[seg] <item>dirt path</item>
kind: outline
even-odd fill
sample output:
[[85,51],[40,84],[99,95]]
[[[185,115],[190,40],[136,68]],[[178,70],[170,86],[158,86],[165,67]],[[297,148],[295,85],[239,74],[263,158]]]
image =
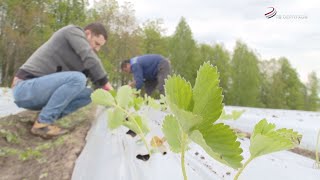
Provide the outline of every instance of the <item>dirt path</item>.
[[93,106],[89,106],[61,120],[58,124],[70,130],[70,133],[55,139],[45,140],[39,137],[34,136],[29,132],[37,113],[30,111],[25,111],[15,115],[11,115],[0,119],[0,180],[32,180],[41,179],[64,180],[71,179],[71,177],[76,160],[85,144],[85,138],[94,117],[95,108]]

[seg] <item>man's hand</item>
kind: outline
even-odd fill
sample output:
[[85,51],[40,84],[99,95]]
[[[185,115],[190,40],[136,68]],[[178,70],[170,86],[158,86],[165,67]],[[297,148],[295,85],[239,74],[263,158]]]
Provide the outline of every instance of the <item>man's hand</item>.
[[133,88],[135,88],[135,83],[136,85],[135,81],[132,81],[131,83],[130,81],[128,85],[132,87]]
[[110,83],[106,83],[102,88],[107,91],[113,90],[113,88]]

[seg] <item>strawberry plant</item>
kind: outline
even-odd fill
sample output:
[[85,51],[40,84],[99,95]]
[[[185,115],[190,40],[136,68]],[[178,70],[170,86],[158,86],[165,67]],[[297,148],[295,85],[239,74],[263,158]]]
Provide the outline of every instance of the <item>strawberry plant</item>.
[[219,119],[222,120],[235,120],[239,119],[241,115],[246,111],[244,110],[239,111],[233,110],[231,114],[228,114],[224,111],[226,110],[223,110],[221,115]]
[[[241,156],[242,150],[234,132],[230,127],[222,123],[215,123],[221,116],[223,109],[222,98],[222,90],[219,86],[219,75],[216,68],[206,63],[198,70],[196,81],[194,87],[191,87],[190,83],[179,76],[174,75],[168,78],[165,85],[166,95],[166,101],[172,113],[166,116],[162,128],[163,132],[172,151],[177,153],[181,153],[181,160],[182,172],[185,180],[187,179],[184,161],[185,151],[187,151],[189,142],[192,141],[200,146],[212,157],[218,161],[227,165],[235,169],[241,168],[235,178],[236,180],[243,170],[250,161],[255,158],[262,155],[282,150],[291,149],[300,143],[301,137],[302,136],[290,129],[280,129],[275,131],[275,124],[270,124],[265,120],[260,121],[255,127],[254,132],[251,138],[251,143],[250,148],[251,156],[249,160],[242,166],[241,162],[244,158]],[[228,116],[234,120],[240,117],[244,111],[235,112]],[[227,116],[225,113],[222,117]]]
[[299,145],[302,137],[301,135],[291,129],[287,129],[283,128],[281,129],[275,130],[276,127],[275,124],[269,123],[264,119],[257,124],[256,125],[253,131],[253,133],[250,139],[250,158],[244,163],[243,167],[239,170],[234,179],[237,180],[240,175],[246,166],[254,159],[260,156],[271,153],[279,151],[291,149]]
[[208,63],[204,63],[200,68],[198,72],[194,87],[188,82],[180,76],[176,75],[171,76],[166,80],[165,87],[166,96],[162,96],[159,104],[151,98],[146,96],[143,98],[136,95],[138,93],[128,86],[121,86],[117,92],[109,92],[99,89],[92,93],[91,98],[94,103],[108,107],[107,111],[108,117],[108,128],[115,129],[121,126],[125,126],[140,136],[148,151],[149,155],[138,155],[137,158],[144,160],[148,160],[150,154],[154,151],[151,151],[146,140],[145,135],[150,131],[139,111],[142,105],[146,104],[150,107],[159,108],[164,110],[169,109],[171,113],[168,114],[163,121],[162,128],[165,138],[154,136],[150,143],[155,151],[166,153],[165,141],[169,144],[171,151],[181,154],[181,166],[184,179],[187,180],[185,164],[185,153],[189,148],[188,146],[191,141],[199,145],[214,159],[235,169],[241,168],[235,177],[237,180],[244,168],[255,158],[267,154],[278,151],[290,149],[298,145],[301,139],[301,135],[291,129],[281,129],[275,130],[275,125],[262,120],[256,125],[250,140],[250,152],[251,156],[243,166],[241,162],[243,158],[241,154],[243,150],[240,148],[240,144],[235,133],[229,126],[222,123],[215,123],[219,119],[238,119],[244,111],[234,111],[230,116],[223,112],[223,103],[222,88],[219,87],[219,74],[216,67],[214,67]]
[[110,92],[100,89],[95,90],[92,94],[91,98],[94,103],[108,107],[107,111],[108,121],[108,127],[112,130],[117,128],[121,126],[125,126],[131,130],[135,133],[139,135],[145,145],[147,150],[150,155],[151,152],[147,142],[145,136],[149,131],[147,124],[143,118],[138,112],[138,111],[144,103],[144,99],[136,95],[134,90],[129,86],[126,85],[119,88],[117,92],[114,91]]
[[243,158],[241,155],[242,151],[240,144],[236,139],[236,135],[230,127],[222,123],[214,124],[220,116],[223,108],[222,99],[222,88],[219,87],[219,75],[216,67],[214,67],[207,63],[206,63],[198,70],[196,81],[194,87],[192,88],[190,83],[181,77],[176,75],[169,77],[166,81],[165,87],[166,97],[166,101],[172,113],[172,114],[166,116],[162,128],[163,132],[172,151],[177,153],[181,153],[181,163],[183,175],[185,180],[187,179],[184,160],[185,153],[188,149],[188,144],[192,141],[198,144],[212,157],[218,161],[235,168],[242,167],[241,162]]

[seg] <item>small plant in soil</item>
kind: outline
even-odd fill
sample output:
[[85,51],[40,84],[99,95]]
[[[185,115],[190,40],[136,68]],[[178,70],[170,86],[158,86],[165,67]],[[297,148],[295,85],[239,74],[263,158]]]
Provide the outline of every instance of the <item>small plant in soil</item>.
[[[245,167],[255,158],[270,153],[283,150],[291,149],[299,144],[302,136],[290,129],[281,129],[275,130],[275,124],[270,124],[265,120],[261,120],[255,127],[251,140],[250,150],[251,156],[243,166],[242,163],[243,158],[241,154],[243,151],[240,147],[240,143],[237,139],[236,133],[229,126],[222,123],[216,123],[223,111],[223,102],[222,89],[219,85],[219,74],[216,67],[214,67],[208,63],[204,63],[200,68],[198,72],[194,87],[188,82],[180,76],[176,75],[171,76],[166,80],[165,87],[166,96],[160,100],[161,107],[155,104],[152,98],[147,97],[143,98],[136,95],[135,91],[128,86],[121,86],[118,91],[107,92],[101,89],[96,90],[91,96],[93,102],[100,105],[107,107],[108,121],[108,128],[115,129],[121,126],[127,126],[132,132],[128,131],[127,134],[133,135],[135,134],[139,135],[149,153],[145,155],[139,154],[135,157],[147,162],[156,147],[160,151],[165,141],[169,144],[170,148],[173,152],[181,154],[181,166],[184,179],[187,180],[185,164],[185,153],[189,148],[188,146],[191,141],[199,145],[214,159],[235,169],[241,168],[235,178],[237,179]],[[150,149],[145,137],[149,130],[144,119],[139,113],[140,108],[146,101],[150,107],[154,106],[171,112],[165,118],[162,125],[162,130],[165,136],[165,138],[153,137],[150,144],[154,149]],[[239,118],[244,111],[234,112],[227,117],[234,119]],[[227,116],[225,113],[222,117]]]
[[[148,132],[149,132],[149,128],[143,116],[141,116],[138,112],[145,101],[142,97],[139,97],[131,87],[126,85],[119,88],[117,92],[113,91],[109,92],[101,89],[98,89],[93,92],[91,96],[93,102],[99,105],[102,105],[109,108],[107,110],[108,122],[108,126],[110,130],[116,129],[121,126],[125,126],[131,130],[126,133],[134,137],[136,133],[140,137],[144,144],[150,156],[151,152],[145,137]],[[149,159],[145,155],[141,155],[141,159]]]
[[230,127],[222,123],[215,123],[220,116],[223,109],[222,98],[222,88],[219,87],[219,75],[216,67],[211,66],[209,63],[205,63],[198,71],[196,81],[194,87],[192,88],[190,83],[181,77],[176,75],[169,77],[166,81],[165,87],[166,95],[166,102],[172,114],[166,116],[163,125],[162,130],[164,133],[171,150],[177,153],[181,153],[181,160],[182,172],[185,180],[187,179],[185,164],[185,152],[189,149],[188,144],[192,141],[198,144],[212,157],[218,161],[234,168],[240,168],[243,157],[241,156],[242,150],[240,147],[240,142],[236,141],[237,137]]
[[39,159],[43,157],[42,153],[43,151],[54,147],[62,145],[64,142],[64,136],[60,137],[51,142],[43,143],[42,143],[37,146],[33,148],[28,147],[25,149],[21,150],[13,148],[7,147],[0,147],[0,157],[3,156],[3,157],[17,155],[19,160],[26,161],[24,160],[35,159],[41,160]]
[[[172,151],[177,153],[181,153],[181,163],[183,176],[185,180],[187,179],[184,160],[185,160],[185,152],[189,149],[188,144],[192,141],[200,146],[214,159],[235,169],[241,168],[235,178],[236,180],[248,163],[253,159],[259,156],[277,151],[290,149],[298,145],[301,139],[301,135],[291,129],[284,129],[274,130],[276,125],[267,123],[266,119],[261,121],[256,126],[253,134],[251,138],[251,144],[250,148],[251,156],[244,166],[240,162],[244,159],[241,155],[242,151],[235,132],[228,126],[222,123],[215,123],[219,118],[223,110],[222,97],[222,90],[219,86],[219,75],[216,68],[205,62],[199,69],[194,87],[192,88],[189,82],[179,76],[174,75],[168,78],[165,85],[166,95],[166,102],[172,113],[166,116],[163,125],[162,130]],[[234,120],[240,117],[243,111],[234,112],[229,116]]]
[[228,114],[224,111],[226,110],[223,110],[221,115],[219,119],[222,120],[236,120],[240,118],[241,116],[245,111],[245,110],[238,111],[234,110],[233,110],[231,114]]
[[17,134],[15,133],[13,133],[7,130],[1,129],[0,130],[0,137],[6,138],[5,139],[6,141],[10,143],[17,144],[18,144],[20,140]]
[[251,157],[244,163],[243,167],[239,170],[234,179],[237,180],[240,175],[243,171],[246,166],[254,159],[263,155],[268,154],[279,151],[291,149],[299,145],[301,141],[302,135],[299,134],[291,129],[282,128],[277,130],[274,129],[276,128],[275,124],[269,123],[264,119],[257,124],[256,124],[251,137],[250,140],[250,146],[249,148]]

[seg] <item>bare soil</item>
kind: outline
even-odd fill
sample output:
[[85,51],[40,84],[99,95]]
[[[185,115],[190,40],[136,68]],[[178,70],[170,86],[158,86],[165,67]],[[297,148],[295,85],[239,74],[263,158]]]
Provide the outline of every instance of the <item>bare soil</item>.
[[66,180],[71,178],[75,162],[82,150],[85,144],[85,138],[88,131],[94,118],[95,107],[91,106],[88,106],[58,121],[58,125],[70,130],[68,134],[48,140],[32,135],[30,132],[33,123],[37,116],[37,112],[31,111],[25,111],[18,114],[12,115],[6,117],[0,118],[0,180],[35,180],[39,179],[58,180]]

